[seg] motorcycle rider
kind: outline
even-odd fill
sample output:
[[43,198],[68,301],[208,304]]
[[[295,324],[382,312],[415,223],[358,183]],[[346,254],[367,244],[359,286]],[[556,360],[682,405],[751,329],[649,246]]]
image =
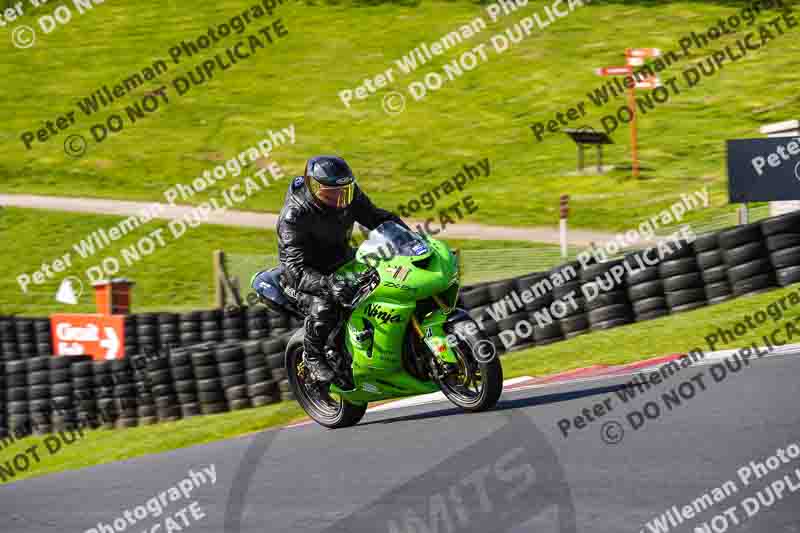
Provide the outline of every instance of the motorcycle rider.
[[393,221],[407,227],[399,217],[392,213],[374,206],[365,193],[361,191],[348,164],[340,157],[323,155],[308,159],[303,176],[296,177],[290,185],[277,224],[279,259],[285,270],[280,282],[289,297],[294,299],[305,316],[304,361],[312,377],[323,384],[334,379],[334,372],[328,364],[324,352],[327,339],[335,326],[342,305],[351,303],[355,296],[355,288],[346,280],[336,275],[335,270],[354,257],[354,251],[350,244],[354,221],[371,230],[384,222]]

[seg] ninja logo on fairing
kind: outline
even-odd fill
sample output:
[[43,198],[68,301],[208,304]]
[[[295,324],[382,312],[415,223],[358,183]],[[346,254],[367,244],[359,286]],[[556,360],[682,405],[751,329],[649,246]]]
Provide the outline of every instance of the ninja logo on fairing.
[[401,321],[402,317],[393,313],[389,311],[388,312],[377,306],[373,304],[368,304],[366,311],[366,315],[371,318],[375,318],[381,321],[381,323],[396,323]]

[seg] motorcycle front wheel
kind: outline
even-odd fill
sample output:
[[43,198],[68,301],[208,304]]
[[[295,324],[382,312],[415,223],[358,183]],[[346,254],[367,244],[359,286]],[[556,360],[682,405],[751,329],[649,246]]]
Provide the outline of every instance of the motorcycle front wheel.
[[352,404],[339,395],[331,394],[329,384],[321,385],[311,379],[303,361],[303,333],[300,329],[292,338],[288,344],[286,352],[286,365],[290,387],[300,405],[309,416],[318,423],[332,429],[352,426],[358,423],[363,417],[367,408],[366,404],[360,405]]
[[468,333],[464,327],[467,321],[455,324],[455,330],[458,341],[452,348],[458,359],[457,367],[438,382],[441,391],[452,403],[468,412],[479,412],[491,409],[497,404],[503,390],[503,372],[497,351],[489,339],[480,330]]

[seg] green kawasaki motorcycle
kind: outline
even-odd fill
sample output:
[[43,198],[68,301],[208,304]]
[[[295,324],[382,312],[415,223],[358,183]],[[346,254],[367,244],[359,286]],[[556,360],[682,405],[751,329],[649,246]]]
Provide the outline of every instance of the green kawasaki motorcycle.
[[[329,337],[326,350],[328,361],[336,374],[334,381],[324,385],[311,378],[303,360],[303,329],[297,330],[287,344],[285,360],[290,386],[297,400],[311,418],[329,428],[347,427],[360,422],[370,402],[440,391],[452,402],[466,411],[483,411],[495,406],[502,392],[502,367],[492,344],[466,312],[455,307],[460,286],[458,258],[443,242],[412,232],[393,222],[386,222],[371,232],[368,239],[359,246],[354,259],[336,269],[337,275],[349,278],[357,288],[355,299],[342,313],[338,325]],[[263,303],[280,311],[302,317],[291,294],[287,295],[278,283],[284,269],[279,267],[255,274],[250,284]]]

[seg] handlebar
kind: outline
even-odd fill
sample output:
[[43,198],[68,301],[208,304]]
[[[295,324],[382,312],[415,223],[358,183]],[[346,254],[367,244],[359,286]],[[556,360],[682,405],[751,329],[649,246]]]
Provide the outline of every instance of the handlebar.
[[352,302],[343,306],[347,308],[354,308],[368,295],[377,287],[380,282],[380,277],[376,269],[370,266],[368,269],[357,278],[355,283],[358,288]]

